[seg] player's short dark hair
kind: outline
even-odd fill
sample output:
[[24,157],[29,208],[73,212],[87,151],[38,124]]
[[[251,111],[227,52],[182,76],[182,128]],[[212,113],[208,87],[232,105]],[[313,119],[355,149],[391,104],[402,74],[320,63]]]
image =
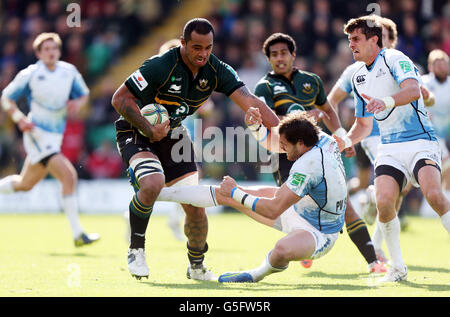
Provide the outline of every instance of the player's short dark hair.
[[344,27],[344,33],[348,35],[357,29],[361,29],[361,31],[366,37],[368,39],[374,36],[378,36],[377,45],[381,48],[383,48],[382,39],[382,25],[380,17],[375,15],[361,16],[363,17],[354,18],[349,20]]
[[214,29],[212,25],[207,19],[201,18],[194,18],[187,22],[183,30],[183,37],[186,42],[187,42],[191,39],[191,35],[193,31],[194,31],[199,34],[205,35],[211,32],[213,32],[212,33],[214,37]]
[[294,111],[283,118],[278,127],[279,134],[284,136],[288,142],[292,144],[296,144],[301,140],[306,147],[314,146],[319,140],[319,135],[320,131],[321,131],[314,118],[305,111]]
[[290,36],[286,34],[282,33],[275,33],[271,35],[265,40],[265,41],[263,45],[263,50],[264,54],[268,57],[270,56],[270,47],[278,43],[286,43],[291,54],[295,53],[296,51],[296,44],[293,38]]

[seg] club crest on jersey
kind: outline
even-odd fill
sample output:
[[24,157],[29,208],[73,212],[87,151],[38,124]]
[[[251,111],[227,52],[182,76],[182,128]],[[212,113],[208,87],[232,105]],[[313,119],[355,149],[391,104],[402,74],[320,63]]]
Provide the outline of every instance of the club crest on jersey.
[[302,92],[308,94],[312,93],[313,91],[311,84],[308,82],[309,83],[305,83],[303,84],[303,88]]
[[380,68],[377,73],[376,76],[376,78],[380,77],[386,74],[386,72],[381,68]]
[[203,92],[209,90],[210,88],[210,86],[208,86],[208,80],[206,79],[200,79],[198,85],[196,85],[196,89]]

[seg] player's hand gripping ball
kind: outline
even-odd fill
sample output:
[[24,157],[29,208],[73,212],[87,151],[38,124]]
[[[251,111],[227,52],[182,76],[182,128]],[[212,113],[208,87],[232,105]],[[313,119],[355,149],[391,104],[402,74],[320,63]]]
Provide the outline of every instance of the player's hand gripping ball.
[[159,104],[155,103],[153,104],[149,104],[141,108],[141,113],[143,117],[147,119],[147,120],[151,125],[155,125],[163,123],[168,120],[169,120],[169,115],[167,109],[163,106]]

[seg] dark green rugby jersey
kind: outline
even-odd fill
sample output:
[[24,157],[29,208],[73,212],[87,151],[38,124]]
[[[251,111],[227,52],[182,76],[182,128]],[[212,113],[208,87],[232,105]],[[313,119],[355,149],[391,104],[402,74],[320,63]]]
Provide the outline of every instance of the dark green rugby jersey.
[[313,109],[314,105],[320,106],[324,104],[327,100],[322,81],[319,76],[313,73],[298,70],[294,68],[290,81],[282,75],[278,75],[273,73],[269,73],[262,78],[258,83],[255,89],[255,95],[259,97],[263,97],[266,104],[275,111],[276,115],[286,115],[290,106],[295,103],[303,106],[307,110]]
[[180,54],[180,48],[176,47],[168,51],[161,55],[156,55],[146,60],[139,69],[129,76],[125,83],[127,87],[139,101],[140,108],[147,104],[156,103],[163,105],[168,111],[170,118],[170,124],[171,128],[179,126],[182,120],[191,115],[209,98],[213,91],[221,92],[228,96],[236,90],[244,85],[233,68],[220,60],[215,55],[211,54],[207,64],[199,69],[198,73],[195,79],[188,66],[184,63]]

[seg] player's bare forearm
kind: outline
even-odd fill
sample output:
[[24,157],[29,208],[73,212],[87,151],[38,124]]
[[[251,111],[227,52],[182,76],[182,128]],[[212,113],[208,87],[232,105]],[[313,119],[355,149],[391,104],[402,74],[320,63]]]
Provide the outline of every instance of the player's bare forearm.
[[329,103],[330,102],[327,102],[322,106],[319,108],[326,113],[326,116],[324,116],[323,121],[328,129],[333,132],[340,128],[341,124],[336,111]]
[[230,95],[230,98],[246,113],[249,107],[254,107],[259,109],[262,117],[262,124],[268,128],[277,126],[280,120],[276,115],[264,102],[259,99],[253,94],[244,86],[238,89]]
[[349,131],[347,135],[350,139],[351,140],[353,145],[354,145],[360,142],[370,134],[372,130],[373,124],[373,117],[359,118],[360,117],[356,118],[355,122]]
[[419,99],[421,95],[420,87],[418,83],[415,79],[406,79],[400,85],[401,89],[395,94],[391,97],[395,99],[395,105],[407,105],[412,102]]
[[148,137],[152,139],[153,133],[151,127],[146,119],[142,116],[139,108],[137,104],[137,101],[133,94],[127,89],[125,85],[122,85],[115,93],[112,98],[112,104],[116,111],[135,127],[138,129]]

